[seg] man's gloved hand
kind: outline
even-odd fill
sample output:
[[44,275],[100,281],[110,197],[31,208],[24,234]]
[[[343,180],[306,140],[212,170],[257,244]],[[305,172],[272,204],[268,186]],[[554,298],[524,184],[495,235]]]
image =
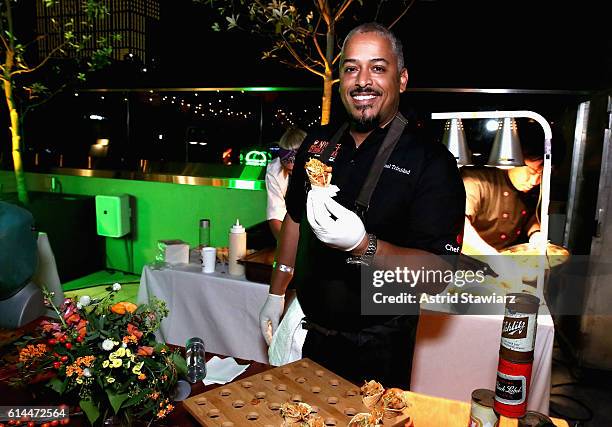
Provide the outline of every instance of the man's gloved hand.
[[307,217],[312,230],[319,240],[331,247],[345,251],[350,251],[357,247],[362,241],[366,235],[366,231],[362,221],[355,213],[347,209],[331,198],[328,194],[311,190],[308,194],[307,201]]
[[284,309],[285,299],[284,295],[269,294],[267,299],[260,312],[259,317],[261,331],[267,344],[270,345],[274,333],[278,327],[280,319]]

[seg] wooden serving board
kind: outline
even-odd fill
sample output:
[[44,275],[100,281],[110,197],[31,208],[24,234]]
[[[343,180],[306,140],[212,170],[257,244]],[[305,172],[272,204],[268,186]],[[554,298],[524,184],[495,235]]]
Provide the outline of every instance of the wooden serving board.
[[[299,401],[309,404],[325,422],[326,426],[346,426],[355,413],[369,412],[362,402],[359,387],[342,378],[307,358],[263,372],[192,397],[183,402],[185,409],[202,425],[208,427],[279,427],[283,421],[279,413],[280,405],[286,402]],[[384,427],[403,426],[409,418],[410,407],[399,416],[384,419]]]

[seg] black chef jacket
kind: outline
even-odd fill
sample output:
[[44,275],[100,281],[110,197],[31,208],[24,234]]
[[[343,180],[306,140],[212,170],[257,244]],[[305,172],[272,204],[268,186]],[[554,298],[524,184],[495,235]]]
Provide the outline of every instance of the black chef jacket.
[[[360,267],[346,264],[348,253],[331,248],[318,240],[311,230],[305,210],[307,194],[310,185],[304,169],[305,162],[312,158],[318,158],[332,167],[332,183],[341,188],[335,199],[346,208],[354,210],[355,202],[389,127],[375,129],[357,149],[348,131],[343,135],[334,160],[319,158],[323,146],[328,144],[337,129],[326,125],[308,135],[298,151],[286,197],[287,211],[291,218],[300,224],[300,234],[293,282],[304,313],[310,321],[329,329],[344,331],[357,331],[373,325],[380,325],[390,320],[392,316],[360,316]],[[422,139],[406,128],[386,164],[372,196],[365,220],[365,229],[379,239],[401,247],[422,249],[436,254],[455,255],[460,251],[463,229],[465,202],[465,193],[455,160],[443,145]]]

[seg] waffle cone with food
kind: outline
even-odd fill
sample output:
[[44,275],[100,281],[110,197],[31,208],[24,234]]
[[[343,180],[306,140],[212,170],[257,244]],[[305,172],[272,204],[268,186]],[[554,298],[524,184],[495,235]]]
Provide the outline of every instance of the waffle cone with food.
[[381,398],[383,394],[384,390],[383,386],[378,381],[370,380],[365,383],[361,388],[362,398],[364,405],[369,409],[374,408]]
[[306,425],[309,421],[311,417],[311,406],[303,402],[291,403],[288,402],[281,405],[280,410],[280,414],[283,419],[283,426],[285,427],[302,426]]
[[305,169],[310,182],[312,187],[327,187],[331,184],[332,171],[332,167],[328,166],[322,162],[315,158],[311,158],[305,165]]
[[374,427],[382,425],[382,411],[375,409],[369,413],[358,413],[352,417],[348,424],[348,427]]
[[381,400],[385,418],[392,418],[401,415],[405,409],[409,406],[408,400],[407,393],[402,390],[398,388],[390,388],[385,390],[382,396]]

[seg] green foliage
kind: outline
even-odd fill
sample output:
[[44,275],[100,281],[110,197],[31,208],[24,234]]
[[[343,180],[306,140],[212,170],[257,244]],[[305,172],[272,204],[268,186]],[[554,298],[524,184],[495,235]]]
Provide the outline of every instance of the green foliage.
[[[109,12],[104,0],[79,0],[77,3],[86,14],[87,19],[76,23],[73,18],[63,23],[54,18],[49,19],[52,31],[62,35],[62,42],[36,64],[28,64],[26,60],[28,49],[36,49],[36,45],[51,35],[41,33],[33,40],[23,44],[18,38],[21,29],[17,26],[13,14],[16,1],[0,1],[0,82],[4,87],[3,94],[9,116],[13,162],[19,198],[22,203],[27,204],[28,199],[21,154],[25,149],[23,145],[22,129],[23,115],[65,88],[69,80],[85,81],[87,73],[101,68],[109,64],[112,51],[111,43],[106,40],[100,40],[91,57],[81,62],[79,70],[72,76],[65,72],[61,73],[62,80],[54,90],[49,90],[44,82],[50,74],[45,69],[58,70],[57,59],[67,58],[70,52],[77,52],[81,58],[86,45],[90,40],[90,36],[80,34],[92,30],[96,21],[107,16]],[[44,7],[51,9],[58,6],[62,0],[43,0]]]

